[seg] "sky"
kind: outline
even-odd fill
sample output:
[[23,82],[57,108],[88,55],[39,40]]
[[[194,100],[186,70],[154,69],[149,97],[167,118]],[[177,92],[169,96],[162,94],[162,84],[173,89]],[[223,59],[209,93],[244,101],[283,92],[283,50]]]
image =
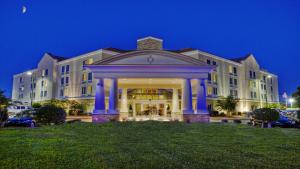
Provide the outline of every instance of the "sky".
[[[191,47],[226,58],[241,57],[251,53],[255,56],[261,67],[279,76],[279,88],[280,96],[285,91],[290,95],[300,84],[300,0],[183,0],[153,0],[149,1],[139,0],[45,0],[0,0],[0,89],[5,90],[7,96],[11,96],[12,82],[13,75],[36,67],[39,61],[45,52],[49,52],[55,55],[67,57],[72,57],[106,47],[114,47],[124,49],[136,49],[136,39],[147,36],[154,36],[164,40],[164,49],[178,49]],[[22,5],[27,7],[26,13],[22,13]]]

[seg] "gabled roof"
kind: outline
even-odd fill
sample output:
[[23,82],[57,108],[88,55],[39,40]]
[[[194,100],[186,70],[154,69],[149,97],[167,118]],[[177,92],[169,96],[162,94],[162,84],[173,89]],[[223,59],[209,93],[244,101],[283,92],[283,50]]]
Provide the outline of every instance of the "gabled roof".
[[247,55],[243,57],[233,58],[228,60],[230,60],[240,63],[245,60],[249,57],[253,55],[251,54],[247,54]]
[[47,54],[54,59],[58,61],[62,61],[67,59],[69,58],[58,56],[56,56],[51,53],[47,53],[49,52],[45,53]]
[[[104,48],[104,50],[107,50],[120,53],[124,53],[129,52],[136,51],[138,50],[126,50],[117,48],[109,47],[108,48]],[[184,49],[174,50],[165,50],[167,51],[176,53],[180,53],[192,51],[197,50],[193,48],[182,48]]]

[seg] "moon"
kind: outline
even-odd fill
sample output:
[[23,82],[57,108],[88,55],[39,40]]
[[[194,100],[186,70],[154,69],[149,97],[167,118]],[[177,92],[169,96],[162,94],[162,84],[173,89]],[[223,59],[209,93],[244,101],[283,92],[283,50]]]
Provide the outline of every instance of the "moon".
[[27,10],[26,6],[22,6],[22,12],[23,14],[26,13]]

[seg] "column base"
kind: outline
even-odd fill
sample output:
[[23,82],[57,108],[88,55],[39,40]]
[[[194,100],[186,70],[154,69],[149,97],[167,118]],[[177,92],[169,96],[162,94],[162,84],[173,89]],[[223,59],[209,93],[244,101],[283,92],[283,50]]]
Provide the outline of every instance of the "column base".
[[185,114],[194,114],[194,110],[182,110],[182,113]]
[[104,123],[112,121],[119,121],[119,114],[92,114],[92,122],[95,123]]
[[187,122],[188,123],[194,123],[198,122],[205,123],[209,123],[210,121],[210,115],[208,114],[183,114],[183,121]]
[[107,110],[107,113],[110,114],[119,114],[119,111],[117,110]]
[[93,114],[103,114],[107,111],[104,110],[93,110]]

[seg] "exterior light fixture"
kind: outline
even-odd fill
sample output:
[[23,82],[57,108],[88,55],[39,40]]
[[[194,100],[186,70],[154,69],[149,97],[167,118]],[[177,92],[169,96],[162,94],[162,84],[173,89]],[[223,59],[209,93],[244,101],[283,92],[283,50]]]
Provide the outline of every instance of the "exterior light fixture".
[[29,70],[26,74],[29,76],[33,75],[32,74],[31,70],[30,72]]
[[270,75],[268,75],[267,78],[272,78],[272,76]]

